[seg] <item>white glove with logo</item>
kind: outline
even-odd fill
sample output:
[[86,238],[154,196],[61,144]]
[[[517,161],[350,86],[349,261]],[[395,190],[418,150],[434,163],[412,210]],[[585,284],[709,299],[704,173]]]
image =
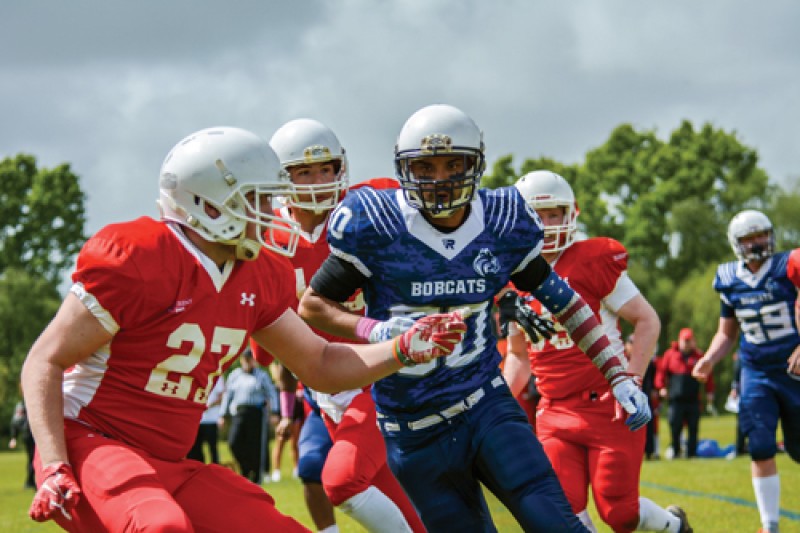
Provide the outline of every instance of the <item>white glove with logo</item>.
[[[626,373],[619,373],[611,382],[612,391],[619,405],[626,412],[630,415],[625,422],[632,432],[644,427],[651,420],[652,416],[647,397],[643,392],[640,385],[641,379],[639,376],[633,375]],[[617,412],[617,418],[621,418],[622,412]]]

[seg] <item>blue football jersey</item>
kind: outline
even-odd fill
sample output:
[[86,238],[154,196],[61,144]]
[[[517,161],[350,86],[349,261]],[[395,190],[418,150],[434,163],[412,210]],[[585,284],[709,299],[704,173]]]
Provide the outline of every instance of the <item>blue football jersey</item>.
[[787,263],[790,252],[782,252],[774,255],[755,273],[750,272],[741,260],[722,264],[718,267],[713,287],[719,293],[723,303],[732,309],[741,329],[739,353],[742,363],[749,366],[763,369],[776,368],[786,368],[788,357],[800,341],[794,318],[794,307],[797,296],[797,289],[787,277]]
[[402,419],[425,415],[461,400],[499,373],[500,356],[494,331],[492,309],[494,295],[507,284],[512,273],[522,269],[539,254],[542,246],[543,231],[539,217],[526,204],[515,188],[508,187],[495,190],[481,189],[471,204],[468,217],[460,227],[451,232],[441,232],[429,224],[419,211],[406,203],[402,190],[380,190],[365,188],[351,191],[331,215],[328,238],[332,253],[352,264],[368,278],[363,288],[367,316],[381,320],[396,316],[418,317],[465,307],[471,308],[472,314],[467,320],[468,331],[462,343],[447,357],[404,369],[376,383],[372,390],[379,411]]

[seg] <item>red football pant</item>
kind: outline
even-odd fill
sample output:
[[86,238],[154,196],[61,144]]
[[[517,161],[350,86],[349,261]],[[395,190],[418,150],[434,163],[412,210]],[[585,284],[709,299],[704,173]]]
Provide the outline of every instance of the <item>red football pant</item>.
[[578,513],[586,508],[588,499],[588,489],[590,485],[599,516],[616,532],[628,532],[636,530],[639,520],[639,483],[646,434],[644,429],[632,433],[625,424],[624,419],[614,420],[616,401],[610,391],[601,391],[602,395],[594,399],[587,393],[560,400],[542,399],[538,406],[537,434],[553,466],[574,512]]
[[[82,490],[81,498],[70,521],[57,514],[57,522],[64,530],[78,532],[117,531],[208,532],[253,531],[262,530],[296,532],[310,531],[293,519],[280,513],[275,507],[273,498],[257,485],[228,469],[214,464],[206,465],[195,460],[166,461],[155,458],[143,451],[113,439],[107,438],[76,422],[66,421],[65,428],[69,460]],[[37,480],[40,484],[41,465],[37,455],[36,462]]]
[[337,506],[373,485],[396,504],[403,514],[414,532],[424,532],[425,528],[409,499],[389,468],[386,459],[386,450],[383,438],[377,426],[375,405],[369,390],[355,396],[347,408],[338,426],[323,412],[323,418],[334,442],[326,459],[322,474],[323,487],[333,505]]

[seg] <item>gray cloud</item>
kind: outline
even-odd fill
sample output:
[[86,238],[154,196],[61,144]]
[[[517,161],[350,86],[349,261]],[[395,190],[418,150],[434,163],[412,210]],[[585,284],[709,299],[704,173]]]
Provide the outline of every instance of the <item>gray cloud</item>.
[[800,70],[798,64],[800,4],[787,0],[758,4],[741,0],[677,1],[668,3],[441,0],[359,0],[276,2],[244,1],[220,3],[181,1],[8,3],[0,7],[0,157],[23,152],[35,154],[44,167],[70,161],[88,195],[89,232],[114,221],[155,213],[156,176],[164,154],[187,133],[215,124],[246,127],[268,139],[284,121],[307,115],[331,125],[349,151],[353,181],[392,173],[392,148],[397,133],[409,114],[429,103],[446,102],[462,108],[484,129],[489,161],[511,152],[517,160],[545,155],[567,162],[578,162],[588,150],[603,143],[612,129],[623,121],[654,130],[664,139],[684,119],[737,132],[741,141],[759,150],[761,163],[776,183],[800,176],[796,153],[800,112]]

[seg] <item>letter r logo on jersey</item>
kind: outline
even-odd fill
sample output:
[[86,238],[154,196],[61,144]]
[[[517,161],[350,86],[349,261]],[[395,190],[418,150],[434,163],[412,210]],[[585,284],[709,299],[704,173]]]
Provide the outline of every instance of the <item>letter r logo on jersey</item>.
[[250,293],[249,295],[245,293],[241,293],[241,299],[240,304],[244,306],[249,304],[252,308],[253,307],[255,306],[255,302],[256,294],[254,293]]
[[456,242],[455,239],[451,239],[447,238],[449,239],[443,239],[442,242],[445,249],[453,250],[455,247]]

